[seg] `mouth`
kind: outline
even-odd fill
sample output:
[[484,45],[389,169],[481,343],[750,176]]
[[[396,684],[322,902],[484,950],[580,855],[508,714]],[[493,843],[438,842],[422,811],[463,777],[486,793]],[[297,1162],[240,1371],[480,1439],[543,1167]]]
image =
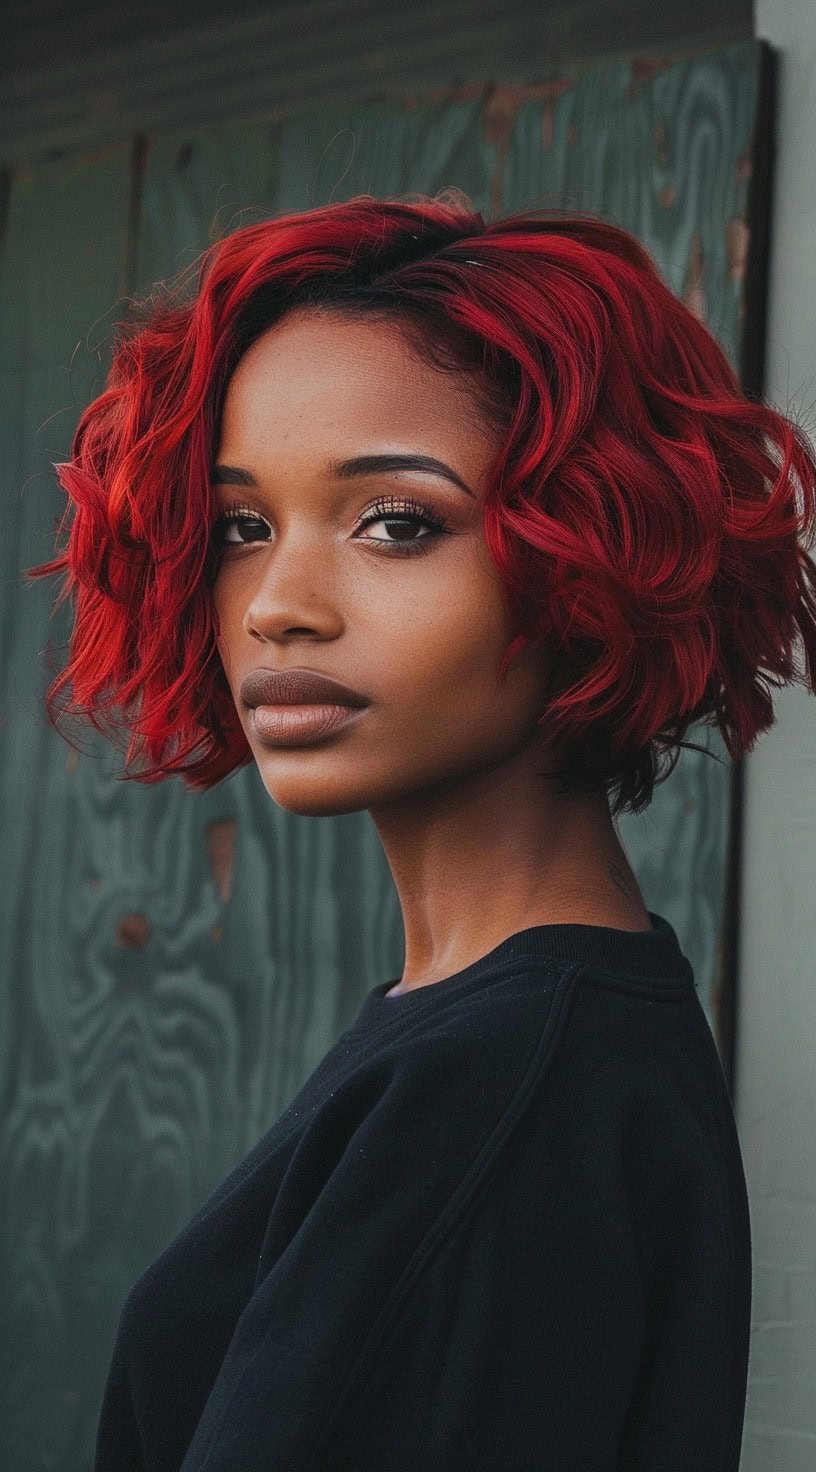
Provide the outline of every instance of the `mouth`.
[[241,682],[240,695],[246,705],[253,708],[263,705],[275,706],[279,704],[296,705],[341,705],[360,709],[369,703],[365,696],[340,682],[337,678],[325,672],[305,667],[293,667],[276,670],[263,666],[249,672]]
[[298,705],[288,704],[260,704],[252,708],[251,719],[255,731],[261,741],[274,747],[296,747],[314,744],[354,723],[364,715],[367,707],[354,707],[342,704],[323,704],[311,703]]

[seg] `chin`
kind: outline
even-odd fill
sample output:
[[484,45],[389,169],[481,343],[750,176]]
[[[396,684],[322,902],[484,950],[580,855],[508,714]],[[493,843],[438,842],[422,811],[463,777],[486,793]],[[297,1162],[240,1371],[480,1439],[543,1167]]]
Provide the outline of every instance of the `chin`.
[[[314,763],[311,775],[306,775],[303,765],[297,771],[293,761],[286,774],[282,765],[265,759],[266,753],[256,758],[261,778],[272,801],[284,810],[306,817],[330,817],[365,811],[386,811],[392,804],[397,806],[414,797],[418,799],[454,782],[458,774],[450,771],[436,772],[417,771],[408,764],[401,770],[392,765],[385,771],[373,769],[367,774],[359,758],[342,764],[333,776],[330,763],[315,753],[308,758]],[[296,748],[280,753],[287,758],[297,755]]]
[[365,810],[368,805],[365,794],[349,791],[343,791],[318,782],[311,784],[293,781],[288,783],[271,781],[264,784],[269,795],[275,804],[285,810],[304,817],[332,817]]
[[366,810],[367,803],[341,802],[334,803],[328,800],[324,802],[315,801],[314,803],[306,801],[302,802],[289,801],[283,802],[276,795],[272,800],[280,807],[299,816],[312,818],[340,816]]

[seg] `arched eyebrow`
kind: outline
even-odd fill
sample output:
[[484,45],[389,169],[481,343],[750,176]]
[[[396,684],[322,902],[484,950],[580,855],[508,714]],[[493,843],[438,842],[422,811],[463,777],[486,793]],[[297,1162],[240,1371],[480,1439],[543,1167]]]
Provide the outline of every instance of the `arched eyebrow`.
[[257,482],[250,472],[240,467],[225,465],[214,465],[212,473],[212,480],[214,484],[224,484],[239,485],[249,487],[257,487]]
[[419,454],[396,453],[365,455],[332,462],[330,467],[333,474],[340,478],[349,478],[391,471],[412,470],[440,476],[447,479],[471,496],[475,494],[449,465],[433,457]]
[[[332,475],[341,479],[350,479],[380,473],[403,470],[418,471],[446,478],[470,496],[475,494],[450,466],[434,457],[416,454],[401,453],[364,455],[330,462],[329,468]],[[213,470],[213,483],[258,487],[258,483],[247,469],[225,465],[216,465]]]

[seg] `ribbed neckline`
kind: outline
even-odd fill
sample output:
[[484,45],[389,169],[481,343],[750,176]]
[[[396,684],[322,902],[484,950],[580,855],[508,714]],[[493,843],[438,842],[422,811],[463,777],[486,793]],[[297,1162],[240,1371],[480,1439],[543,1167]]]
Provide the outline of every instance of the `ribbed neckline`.
[[353,1026],[356,1031],[382,1020],[411,1012],[419,1005],[430,1006],[446,1002],[453,989],[458,995],[481,988],[494,974],[505,971],[507,964],[532,959],[549,959],[571,963],[583,963],[608,973],[619,974],[634,982],[693,984],[693,969],[682,951],[673,926],[659,914],[648,911],[653,927],[651,931],[630,931],[586,924],[551,924],[528,927],[506,938],[484,956],[457,972],[434,983],[389,998],[386,994],[400,978],[393,978],[377,984],[368,994]]

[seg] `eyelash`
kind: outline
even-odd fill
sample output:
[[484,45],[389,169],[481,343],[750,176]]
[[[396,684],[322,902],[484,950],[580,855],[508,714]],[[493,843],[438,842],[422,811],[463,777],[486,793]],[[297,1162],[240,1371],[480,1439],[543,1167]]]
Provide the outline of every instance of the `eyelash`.
[[[423,544],[435,541],[437,536],[444,535],[449,522],[448,517],[438,515],[411,497],[399,498],[386,497],[378,500],[371,506],[363,521],[358,524],[357,531],[380,520],[423,523],[432,528],[431,534],[408,542],[389,542],[382,538],[368,538],[362,539],[376,545],[378,550],[385,549],[385,555],[410,556],[422,550]],[[264,520],[243,503],[233,502],[213,525],[213,535],[219,547],[248,546],[252,543],[227,542],[225,536],[226,530],[231,522],[240,518],[258,521]]]

